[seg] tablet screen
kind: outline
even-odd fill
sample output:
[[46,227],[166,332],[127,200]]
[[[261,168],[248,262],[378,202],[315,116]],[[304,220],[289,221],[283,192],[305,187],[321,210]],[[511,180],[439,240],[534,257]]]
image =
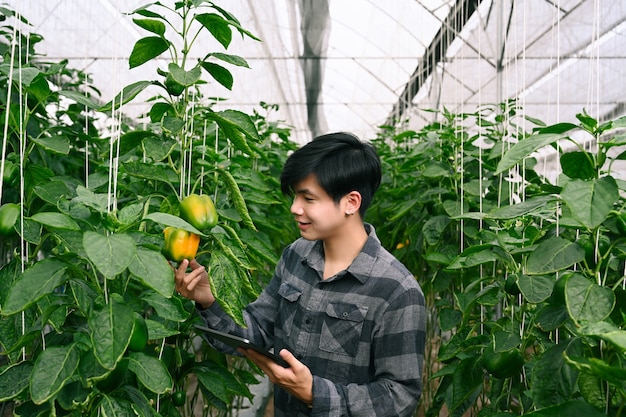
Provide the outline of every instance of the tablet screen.
[[205,332],[206,336],[222,342],[232,347],[236,348],[241,347],[247,349],[252,349],[270,358],[283,367],[289,367],[288,363],[278,355],[271,352],[264,348],[253,343],[247,339],[212,329],[205,326],[195,325],[196,328]]

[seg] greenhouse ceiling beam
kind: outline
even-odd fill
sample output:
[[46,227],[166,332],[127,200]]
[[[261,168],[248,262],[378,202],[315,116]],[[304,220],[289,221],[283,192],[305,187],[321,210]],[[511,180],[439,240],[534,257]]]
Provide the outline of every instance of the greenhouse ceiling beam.
[[428,78],[434,71],[438,63],[442,62],[450,45],[461,31],[469,19],[478,8],[482,0],[457,0],[455,4],[451,7],[449,14],[443,22],[439,30],[424,53],[423,57],[419,60],[416,68],[402,92],[387,119],[386,124],[392,127],[403,116],[405,112],[411,105],[412,101],[422,86],[422,82]]

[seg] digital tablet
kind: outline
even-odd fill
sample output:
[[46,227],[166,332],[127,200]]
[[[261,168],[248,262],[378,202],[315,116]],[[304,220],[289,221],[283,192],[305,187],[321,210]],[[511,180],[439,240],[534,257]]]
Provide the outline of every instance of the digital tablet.
[[255,351],[260,353],[273,360],[280,365],[287,368],[291,366],[286,361],[278,355],[271,352],[264,348],[259,346],[244,338],[212,329],[204,326],[195,325],[196,328],[203,331],[207,336],[220,341],[232,347],[237,348],[241,347],[242,348],[255,350]]

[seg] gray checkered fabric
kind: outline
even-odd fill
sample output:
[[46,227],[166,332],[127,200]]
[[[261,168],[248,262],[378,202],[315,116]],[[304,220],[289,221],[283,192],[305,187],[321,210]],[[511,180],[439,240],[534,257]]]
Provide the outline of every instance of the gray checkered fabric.
[[[249,305],[243,314],[248,325],[246,329],[239,328],[216,304],[200,313],[210,327],[240,335],[277,352],[284,348],[289,350],[301,361],[309,367],[313,375],[313,409],[307,406],[277,386],[275,390],[275,417],[318,416],[413,416],[420,396],[426,325],[424,297],[420,287],[412,274],[381,245],[372,226],[366,223],[369,237],[361,252],[348,269],[327,280],[322,280],[324,263],[322,242],[299,239],[284,250],[273,278],[257,300]],[[228,347],[215,343],[218,348],[228,351]]]

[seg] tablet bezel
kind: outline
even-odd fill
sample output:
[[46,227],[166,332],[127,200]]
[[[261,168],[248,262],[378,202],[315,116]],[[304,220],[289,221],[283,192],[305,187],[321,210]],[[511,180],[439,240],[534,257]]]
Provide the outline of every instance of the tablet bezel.
[[255,344],[249,340],[238,336],[216,330],[205,326],[195,325],[194,327],[204,332],[206,337],[210,337],[226,344],[232,347],[237,348],[251,349],[256,351],[271,359],[278,364],[286,368],[290,367],[288,363],[280,356],[260,346]]

